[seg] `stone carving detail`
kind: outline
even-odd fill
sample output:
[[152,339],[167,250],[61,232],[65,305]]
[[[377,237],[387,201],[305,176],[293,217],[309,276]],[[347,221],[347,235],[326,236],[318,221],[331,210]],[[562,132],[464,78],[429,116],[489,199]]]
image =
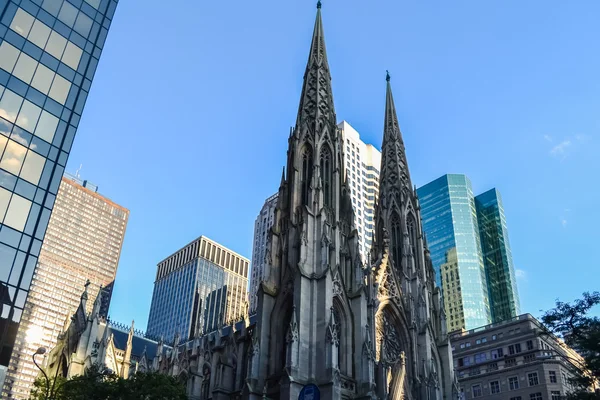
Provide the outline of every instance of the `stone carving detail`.
[[341,376],[339,369],[335,368],[333,372],[333,384],[338,387],[341,386],[342,379]]
[[297,342],[298,338],[298,326],[296,318],[295,307],[294,305],[293,309],[289,327],[288,330],[286,338],[287,343]]
[[342,284],[340,280],[339,272],[336,272],[336,274],[333,280],[332,285],[333,295],[341,297],[343,292],[343,289]]
[[398,288],[394,278],[392,274],[387,267],[383,272],[379,286],[379,294],[384,297],[388,297],[396,299],[400,299],[400,292]]
[[341,380],[341,388],[348,391],[355,392],[356,390],[356,385],[354,381],[348,378],[342,377]]
[[368,323],[365,327],[366,332],[364,344],[363,342],[363,351],[369,360],[373,360],[374,359],[373,350],[373,345],[371,337],[370,329],[371,329]]
[[330,322],[326,332],[327,337],[326,338],[328,342],[334,345],[339,347],[340,343],[339,334],[339,317],[334,307],[331,307],[331,313]]

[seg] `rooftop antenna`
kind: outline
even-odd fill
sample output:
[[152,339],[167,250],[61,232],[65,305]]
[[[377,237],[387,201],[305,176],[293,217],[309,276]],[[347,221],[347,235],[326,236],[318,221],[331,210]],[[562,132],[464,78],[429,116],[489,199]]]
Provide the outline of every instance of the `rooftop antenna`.
[[82,168],[82,164],[80,164],[80,166],[76,171],[76,177],[79,178],[80,178],[80,171]]

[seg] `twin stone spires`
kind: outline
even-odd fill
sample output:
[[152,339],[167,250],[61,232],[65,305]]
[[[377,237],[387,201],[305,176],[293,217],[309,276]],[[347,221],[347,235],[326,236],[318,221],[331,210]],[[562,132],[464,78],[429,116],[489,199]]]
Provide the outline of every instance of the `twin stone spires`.
[[[296,128],[303,129],[306,124],[312,131],[318,131],[323,124],[332,126],[337,123],[333,101],[330,70],[328,64],[321,13],[321,0],[317,4],[317,13],[304,80],[297,121]],[[390,167],[394,170],[387,173],[399,179],[394,186],[399,184],[411,190],[411,184],[406,159],[405,150],[393,98],[390,80],[390,74],[386,70],[386,80],[387,84],[383,141],[381,149],[382,153],[382,175],[384,167]]]

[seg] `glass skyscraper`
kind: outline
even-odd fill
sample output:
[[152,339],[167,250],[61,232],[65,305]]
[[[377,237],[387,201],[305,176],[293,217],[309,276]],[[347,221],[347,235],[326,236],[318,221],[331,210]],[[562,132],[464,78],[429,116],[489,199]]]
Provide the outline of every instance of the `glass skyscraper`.
[[445,309],[447,316],[448,329],[451,331],[463,328],[468,330],[489,324],[491,320],[485,269],[482,255],[479,230],[475,203],[470,180],[464,175],[451,174],[443,176],[417,190],[421,209],[422,222],[439,286],[443,288]]
[[8,365],[44,236],[72,144],[117,4],[117,0],[0,0],[0,296],[3,304],[0,313],[0,367]]
[[484,262],[486,272],[492,320],[494,323],[504,321],[520,314],[520,304],[508,234],[508,230],[500,193],[496,189],[492,189],[475,197],[475,201],[478,218]]
[[189,338],[200,333],[214,330],[233,320],[238,320],[246,312],[249,260],[207,238],[202,236],[159,263],[157,267],[157,272],[148,323],[147,334],[153,337],[162,337],[169,343],[177,333],[184,338]]

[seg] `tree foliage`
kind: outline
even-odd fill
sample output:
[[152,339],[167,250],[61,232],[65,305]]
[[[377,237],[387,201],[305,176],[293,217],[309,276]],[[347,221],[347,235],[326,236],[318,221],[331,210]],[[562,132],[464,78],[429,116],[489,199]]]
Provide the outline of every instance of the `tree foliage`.
[[[138,373],[129,379],[124,379],[101,367],[94,365],[86,370],[82,376],[76,376],[69,380],[59,377],[50,380],[49,394],[48,399],[56,400],[187,400],[184,384],[172,377],[156,373]],[[46,379],[42,376],[36,379],[30,396],[30,400],[46,400]]]
[[600,303],[600,292],[585,292],[582,299],[578,299],[571,303],[556,301],[556,307],[546,312],[542,317],[542,321],[551,332],[564,340],[566,344],[578,352],[584,359],[584,365],[582,369],[589,372],[585,375],[572,381],[578,389],[568,397],[575,400],[595,400],[600,399],[600,393],[589,393],[588,388],[597,388],[596,382],[600,377],[600,318],[589,315],[589,311]]

